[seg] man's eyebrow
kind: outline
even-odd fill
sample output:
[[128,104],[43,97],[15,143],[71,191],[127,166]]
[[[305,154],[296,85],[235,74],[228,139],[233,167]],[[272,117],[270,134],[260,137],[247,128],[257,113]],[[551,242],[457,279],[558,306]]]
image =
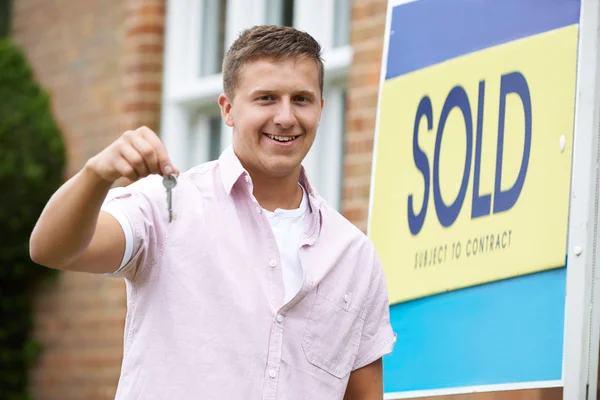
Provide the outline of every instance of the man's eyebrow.
[[[257,88],[253,89],[249,92],[249,96],[263,95],[268,94],[275,94],[279,91],[271,89],[263,88],[262,88]],[[294,91],[293,94],[295,96],[316,97],[316,93],[314,91],[310,90],[302,89],[303,90]]]
[[295,95],[299,95],[307,97],[316,97],[316,93],[314,91],[310,90],[300,90],[296,92],[295,91]]
[[273,93],[276,91],[270,89],[262,88],[258,87],[260,88],[255,88],[250,91],[249,94],[251,96],[259,94],[266,94]]

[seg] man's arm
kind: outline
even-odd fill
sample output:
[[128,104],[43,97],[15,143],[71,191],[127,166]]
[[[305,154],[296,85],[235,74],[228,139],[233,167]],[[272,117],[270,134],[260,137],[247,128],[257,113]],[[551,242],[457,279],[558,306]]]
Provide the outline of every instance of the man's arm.
[[365,313],[365,322],[358,351],[346,391],[345,400],[383,400],[383,367],[382,356],[391,353],[396,341],[396,337],[391,326],[388,293],[384,272],[373,245],[369,243],[363,263],[372,263],[373,267],[369,287],[369,293],[367,297]]
[[344,400],[383,400],[383,364],[381,358],[366,366],[351,372],[345,395]]
[[153,132],[147,128],[141,128],[135,131],[127,131],[115,142],[88,161],[83,169],[60,188],[51,198],[44,209],[30,237],[30,256],[34,262],[51,268],[96,273],[112,272],[117,269],[123,256],[125,248],[125,236],[119,223],[111,214],[100,211],[107,194],[114,182],[123,177],[135,181],[151,174],[159,174],[178,173],[171,164],[163,144]]
[[125,238],[118,222],[109,213],[100,213],[100,209],[111,184],[98,176],[87,164],[83,169],[63,185],[50,199],[40,217],[30,237],[30,256],[34,262],[51,268],[99,273],[108,272],[117,268],[125,249]]

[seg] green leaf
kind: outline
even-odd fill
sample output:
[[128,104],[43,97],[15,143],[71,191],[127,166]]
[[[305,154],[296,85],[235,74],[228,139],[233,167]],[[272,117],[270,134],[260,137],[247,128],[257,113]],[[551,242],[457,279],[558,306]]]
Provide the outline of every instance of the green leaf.
[[28,400],[33,398],[28,391],[28,369],[38,358],[42,350],[41,344],[32,339],[33,313],[31,296],[39,284],[48,284],[48,278],[56,279],[58,272],[35,264],[29,258],[29,236],[45,204],[62,183],[66,157],[62,135],[52,114],[49,95],[36,81],[23,52],[7,38],[0,38],[0,130],[0,187],[4,188],[0,194],[0,273],[0,399]]

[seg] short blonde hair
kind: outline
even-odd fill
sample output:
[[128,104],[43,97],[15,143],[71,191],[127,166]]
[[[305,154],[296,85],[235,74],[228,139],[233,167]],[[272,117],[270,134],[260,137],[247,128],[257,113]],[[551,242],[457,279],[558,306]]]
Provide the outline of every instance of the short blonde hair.
[[309,59],[314,61],[318,69],[319,77],[319,88],[322,96],[323,90],[323,83],[324,69],[321,46],[312,36],[307,33],[291,27],[274,25],[260,25],[243,31],[230,47],[224,58],[222,67],[223,75],[223,86],[225,94],[232,101],[239,79],[239,74],[246,63],[260,59],[284,60],[289,58],[296,59]]

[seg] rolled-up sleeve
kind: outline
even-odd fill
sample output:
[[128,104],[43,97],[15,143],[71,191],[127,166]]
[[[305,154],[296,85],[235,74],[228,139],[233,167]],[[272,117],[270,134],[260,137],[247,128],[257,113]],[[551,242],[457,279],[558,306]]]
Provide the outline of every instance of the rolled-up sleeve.
[[365,321],[358,352],[353,368],[355,370],[365,366],[392,352],[396,342],[396,335],[393,331],[390,321],[389,303],[387,287],[384,272],[377,256],[373,251],[373,269],[367,303],[365,311]]
[[125,246],[130,248],[130,255],[128,260],[124,260],[120,267],[113,272],[104,275],[109,277],[133,279],[140,270],[154,263],[159,254],[159,250],[164,234],[164,216],[160,206],[160,202],[156,202],[155,191],[160,190],[154,177],[148,177],[125,188],[115,188],[110,190],[102,206],[102,210],[108,212],[118,220],[125,231],[129,226],[130,232],[124,232],[127,240],[132,241]]

